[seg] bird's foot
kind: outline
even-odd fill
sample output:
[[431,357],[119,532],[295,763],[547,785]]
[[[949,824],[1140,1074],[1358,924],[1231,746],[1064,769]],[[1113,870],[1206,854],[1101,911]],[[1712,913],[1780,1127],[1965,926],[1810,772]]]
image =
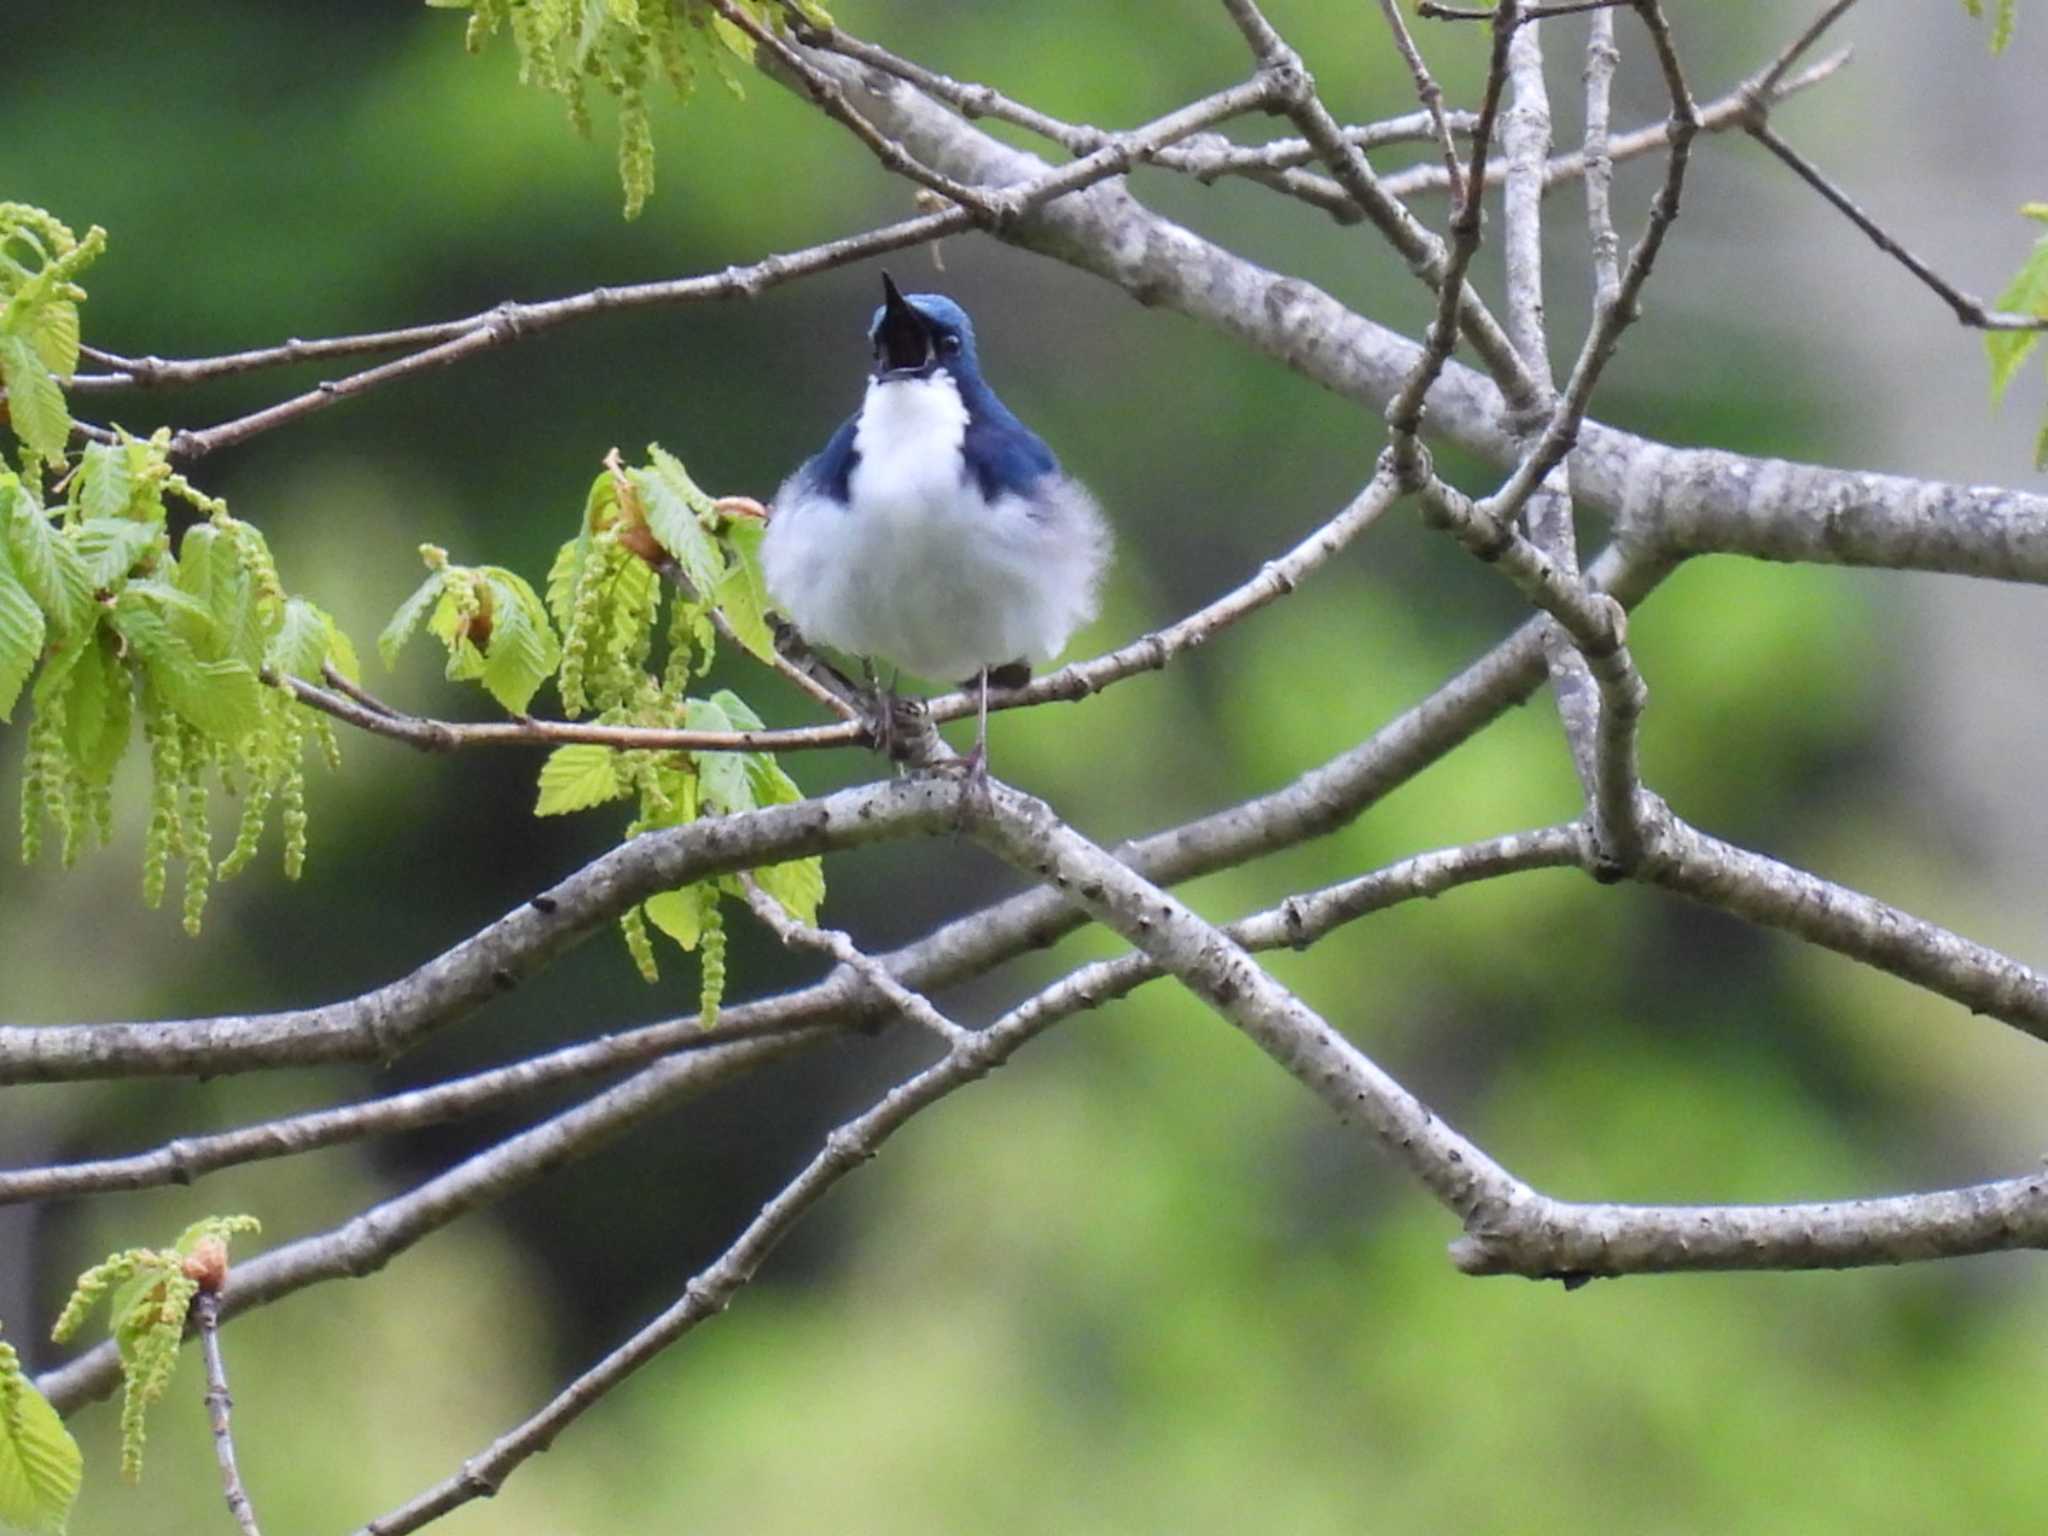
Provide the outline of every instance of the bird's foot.
[[965,754],[937,761],[932,765],[935,770],[961,776],[964,792],[960,808],[962,829],[974,813],[986,814],[993,811],[992,779],[988,766],[988,756],[985,742],[979,742]]
[[892,689],[876,684],[871,686],[864,701],[867,709],[863,724],[875,749],[896,764],[914,763],[927,748],[927,737],[932,733],[927,706],[923,699],[898,694]]

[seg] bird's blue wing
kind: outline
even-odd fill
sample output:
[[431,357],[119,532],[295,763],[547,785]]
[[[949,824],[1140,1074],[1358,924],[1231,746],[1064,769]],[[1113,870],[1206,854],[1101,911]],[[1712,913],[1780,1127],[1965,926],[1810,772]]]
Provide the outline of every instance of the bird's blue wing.
[[970,414],[961,446],[967,472],[974,477],[984,497],[992,502],[1004,493],[1027,495],[1044,476],[1058,472],[1058,461],[1047,445],[1020,422],[984,385],[974,392],[981,398],[968,401]]
[[805,489],[821,494],[840,504],[848,502],[850,474],[860,458],[854,442],[858,421],[857,417],[849,419],[836,431],[823,449],[799,470],[800,481]]

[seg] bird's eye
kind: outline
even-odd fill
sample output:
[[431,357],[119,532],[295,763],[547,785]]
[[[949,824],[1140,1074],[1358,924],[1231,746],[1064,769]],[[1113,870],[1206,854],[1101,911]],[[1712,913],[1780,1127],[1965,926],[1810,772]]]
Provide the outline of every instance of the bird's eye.
[[944,333],[938,337],[938,347],[941,352],[949,355],[959,353],[961,346],[961,339],[956,333]]

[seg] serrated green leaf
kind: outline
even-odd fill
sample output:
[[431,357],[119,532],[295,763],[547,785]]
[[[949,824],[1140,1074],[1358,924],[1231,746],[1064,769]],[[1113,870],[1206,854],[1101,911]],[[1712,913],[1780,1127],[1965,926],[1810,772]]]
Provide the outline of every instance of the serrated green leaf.
[[327,627],[328,661],[341,676],[350,682],[359,684],[361,680],[361,668],[356,650],[351,640],[334,619],[323,611],[316,608]]
[[69,634],[82,629],[91,621],[94,589],[89,571],[73,543],[51,525],[44,513],[23,490],[0,479],[0,510],[5,510],[7,543],[17,577],[37,602],[52,628]]
[[505,709],[516,714],[524,713],[536,692],[560,663],[560,647],[539,598],[524,579],[501,567],[485,567],[482,573],[492,600],[492,624],[480,681]]
[[733,519],[724,538],[734,558],[724,578],[719,582],[713,595],[717,607],[723,612],[740,644],[757,658],[773,663],[776,653],[773,633],[766,619],[770,604],[759,554],[766,523],[754,518]]
[[765,729],[763,720],[741,697],[729,689],[719,689],[710,696],[710,701],[728,720],[730,729],[744,731],[756,731]]
[[639,491],[650,531],[676,562],[692,589],[701,596],[712,597],[726,574],[726,559],[708,525],[716,514],[712,501],[693,481],[680,461],[657,445],[649,445],[650,467],[630,470],[628,476]]
[[[2048,235],[2037,241],[2023,265],[1996,302],[1999,308],[2013,313],[2048,317]],[[1988,331],[1984,339],[1991,370],[1991,391],[1994,402],[2001,400],[2010,381],[2043,337],[2041,331]]]
[[717,900],[716,888],[710,882],[699,882],[679,889],[660,893],[642,903],[647,919],[687,951],[695,950],[702,935],[706,912]]
[[538,817],[586,810],[624,796],[629,791],[616,774],[614,750],[594,743],[575,743],[556,748],[544,762],[538,777],[538,797],[534,812]]
[[75,373],[80,350],[80,326],[77,305],[69,299],[53,299],[38,305],[29,324],[27,333],[39,358],[51,373],[60,379],[68,379]]
[[68,444],[71,421],[61,390],[33,344],[23,336],[0,333],[0,384],[6,387],[10,423],[21,442],[46,459],[61,460]]
[[135,472],[126,444],[91,443],[85,449],[76,473],[75,503],[87,520],[122,518],[128,511],[135,487]]
[[150,525],[125,518],[88,517],[72,529],[71,534],[93,591],[113,591],[121,586],[146,553],[160,543],[160,530]]
[[15,575],[11,561],[4,549],[0,549],[0,721],[10,721],[13,707],[26,680],[40,659],[47,629],[41,609]]
[[221,625],[207,603],[176,585],[153,579],[139,579],[125,583],[117,597],[117,604],[147,603],[162,616],[178,636],[195,649],[195,654],[205,656],[221,642]]
[[267,665],[278,672],[317,681],[322,666],[328,657],[333,626],[331,619],[313,604],[302,598],[292,598],[287,601],[282,621],[275,636],[269,642],[264,659]]
[[108,781],[126,750],[131,731],[133,704],[131,674],[113,651],[104,631],[97,631],[81,645],[70,672],[63,713],[65,741],[71,755],[89,781],[100,785]]
[[27,1379],[11,1346],[0,1345],[0,1527],[46,1536],[59,1536],[64,1530],[82,1479],[82,1459],[77,1446],[55,1411]]
[[571,623],[575,587],[587,549],[587,539],[581,535],[561,545],[550,568],[545,587],[547,608],[558,629],[567,632]]
[[[114,626],[143,664],[149,680],[166,703],[196,729],[217,740],[236,745],[262,724],[262,688],[253,670],[238,660],[202,660],[140,588],[160,584],[132,582],[117,600],[111,613]],[[178,594],[188,604],[191,598]]]
[[[695,754],[703,802],[720,814],[734,814],[755,808],[745,753],[718,751]],[[748,728],[737,725],[717,700],[688,699],[684,701],[685,727],[690,730],[724,732]]]
[[377,644],[379,653],[387,668],[395,667],[397,654],[411,637],[443,591],[446,576],[443,571],[437,570],[430,573],[417,589],[403,602],[380,634]]
[[815,926],[825,893],[825,881],[822,858],[808,857],[759,868],[753,872],[759,886],[779,903],[791,917],[808,926]]

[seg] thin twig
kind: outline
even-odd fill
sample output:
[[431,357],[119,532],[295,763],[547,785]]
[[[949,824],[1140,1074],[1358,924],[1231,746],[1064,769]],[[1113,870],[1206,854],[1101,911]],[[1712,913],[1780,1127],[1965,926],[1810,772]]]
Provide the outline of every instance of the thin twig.
[[227,1506],[244,1536],[262,1536],[239,1472],[230,1421],[232,1403],[219,1336],[220,1297],[218,1291],[203,1285],[194,1298],[192,1311],[201,1343],[207,1386],[205,1397]]
[[[1516,0],[1501,0],[1471,159],[1464,184],[1454,197],[1448,254],[1438,277],[1438,303],[1421,350],[1386,410],[1393,464],[1405,484],[1415,484],[1424,473],[1420,433],[1424,401],[1443,371],[1458,338],[1461,313],[1469,293],[1464,278],[1480,243],[1482,227],[1481,200],[1493,127],[1507,79],[1509,46],[1516,27]],[[1517,350],[1515,360],[1521,388],[1517,391],[1503,390],[1513,416],[1541,412],[1551,389],[1546,378],[1539,377]],[[1502,335],[1512,351],[1515,343]]]
[[[1255,0],[1221,0],[1263,70],[1292,83],[1292,91],[1279,102],[1369,220],[1427,285],[1439,293],[1453,292],[1458,325],[1513,408],[1526,409],[1536,397],[1536,387],[1501,326],[1471,289],[1447,279],[1452,257],[1444,242],[1424,228],[1408,209],[1387,192],[1359,149],[1344,140],[1339,126],[1314,91],[1312,79],[1299,57],[1265,18]],[[1483,111],[1475,129],[1472,186],[1482,185],[1485,143],[1491,132],[1491,118]]]
[[[1590,23],[1583,77],[1585,93],[1585,126],[1582,156],[1586,213],[1594,279],[1595,305],[1610,304],[1619,285],[1619,241],[1612,215],[1611,196],[1616,150],[1609,136],[1612,84],[1619,59],[1612,8],[1603,8]],[[1703,132],[1716,111],[1712,106],[1699,113]],[[1729,100],[1741,101],[1739,94]]]
[[1577,443],[1599,377],[1618,346],[1621,333],[1636,318],[1638,298],[1652,271],[1666,234],[1679,213],[1692,140],[1697,133],[1698,115],[1660,7],[1654,0],[1632,0],[1650,35],[1671,98],[1670,153],[1665,178],[1652,202],[1648,218],[1610,302],[1599,305],[1570,376],[1539,442],[1490,501],[1492,511],[1511,517]]
[[1803,31],[1788,42],[1768,66],[1755,78],[1750,92],[1755,100],[1767,103],[1778,94],[1778,86],[1793,65],[1813,47],[1831,26],[1855,4],[1858,0],[1830,0]]
[[[172,434],[170,452],[187,462],[287,424],[370,389],[443,366],[547,328],[597,313],[755,295],[782,283],[971,228],[980,216],[973,208],[959,206],[695,278],[599,289],[539,304],[503,304],[446,335],[451,326],[427,328],[442,338],[418,352],[336,380],[246,415],[203,429],[186,429]],[[1255,80],[1213,94],[1139,128],[1111,135],[1097,152],[979,199],[1008,221],[1044,203],[1121,174],[1165,146],[1267,102],[1274,88],[1269,81]]]
[[819,928],[796,919],[749,874],[741,877],[749,908],[787,947],[808,949],[829,955],[877,992],[895,1012],[951,1047],[967,1045],[975,1035],[944,1015],[926,997],[901,983],[881,962],[859,949],[845,931]]
[[996,224],[1005,214],[1002,204],[985,189],[962,183],[922,163],[850,105],[837,83],[813,68],[800,52],[732,0],[708,0],[723,18],[754,41],[757,65],[763,51],[798,80],[813,103],[856,136],[886,168],[973,212],[980,220]]
[[1963,325],[1987,331],[2025,331],[2048,330],[2048,316],[2036,316],[1990,309],[1979,299],[1955,287],[1916,254],[1907,248],[1814,165],[1786,142],[1760,116],[1745,125],[1747,132],[1793,170],[1797,175],[1855,224],[1881,251],[1894,258],[1946,303]]
[[1381,0],[1381,8],[1400,54],[1406,63],[1424,109],[1434,127],[1437,147],[1448,179],[1453,186],[1459,185],[1462,168],[1445,112],[1443,91],[1426,64],[1400,10],[1399,0]]
[[[1632,4],[1634,0],[1551,0],[1551,3],[1530,4],[1520,8],[1521,20],[1533,21],[1611,9],[1616,6]],[[1447,5],[1435,0],[1418,0],[1417,14],[1427,19],[1458,21],[1497,21],[1500,9],[1472,9]]]

